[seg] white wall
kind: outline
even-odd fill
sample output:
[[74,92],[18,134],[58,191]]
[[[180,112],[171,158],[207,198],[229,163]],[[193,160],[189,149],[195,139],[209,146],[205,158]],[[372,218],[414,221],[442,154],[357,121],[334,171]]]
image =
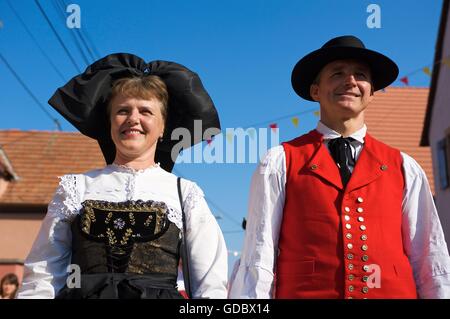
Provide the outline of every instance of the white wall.
[[[444,230],[446,237],[446,241],[450,247],[450,188],[443,190],[440,188],[437,155],[437,142],[445,137],[445,131],[450,128],[450,67],[442,63],[440,70],[439,77],[437,81],[437,85],[436,94],[434,102],[430,128],[430,144],[432,151],[435,188],[436,204]],[[447,22],[444,38],[444,42],[442,56],[444,58],[450,56],[450,22]],[[446,16],[450,18],[450,13]]]

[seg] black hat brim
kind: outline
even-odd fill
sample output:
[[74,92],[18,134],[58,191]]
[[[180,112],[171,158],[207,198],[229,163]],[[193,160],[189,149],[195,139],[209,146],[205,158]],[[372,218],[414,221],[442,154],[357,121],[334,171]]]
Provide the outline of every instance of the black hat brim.
[[314,101],[310,94],[310,87],[317,76],[324,66],[336,60],[352,59],[365,62],[370,67],[373,87],[375,92],[386,87],[396,80],[399,72],[397,65],[391,59],[384,55],[375,51],[363,48],[351,47],[331,47],[316,50],[307,55],[297,62],[292,72],[291,81],[294,91],[301,97],[307,100]]

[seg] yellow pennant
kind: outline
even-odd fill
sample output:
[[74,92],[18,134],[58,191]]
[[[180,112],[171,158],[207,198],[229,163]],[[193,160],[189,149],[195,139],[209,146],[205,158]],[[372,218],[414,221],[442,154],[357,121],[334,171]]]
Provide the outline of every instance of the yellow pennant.
[[294,126],[297,127],[299,123],[299,121],[298,117],[293,117],[291,120]]
[[314,115],[318,117],[320,116],[320,111],[314,111]]
[[423,72],[429,76],[431,76],[431,72],[429,67],[424,67],[423,70]]

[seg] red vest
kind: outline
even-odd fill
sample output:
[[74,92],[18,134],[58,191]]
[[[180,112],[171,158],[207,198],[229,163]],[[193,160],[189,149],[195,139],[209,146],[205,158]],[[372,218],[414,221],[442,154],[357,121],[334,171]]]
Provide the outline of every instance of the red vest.
[[402,158],[400,152],[376,140],[367,133],[365,143],[347,186],[343,188],[339,171],[323,141],[322,135],[314,130],[289,142],[283,144],[286,157],[286,196],[278,248],[276,275],[276,298],[417,298],[416,289],[411,267],[404,250],[402,236],[402,212],[401,208],[404,188],[404,178],[402,170]]

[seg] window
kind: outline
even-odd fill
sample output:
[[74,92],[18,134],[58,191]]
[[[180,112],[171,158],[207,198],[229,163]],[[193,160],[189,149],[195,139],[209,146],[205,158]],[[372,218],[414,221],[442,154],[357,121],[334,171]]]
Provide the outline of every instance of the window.
[[441,189],[449,188],[450,184],[449,176],[450,174],[450,134],[449,130],[448,130],[445,138],[439,141],[437,147],[438,170],[440,185]]

